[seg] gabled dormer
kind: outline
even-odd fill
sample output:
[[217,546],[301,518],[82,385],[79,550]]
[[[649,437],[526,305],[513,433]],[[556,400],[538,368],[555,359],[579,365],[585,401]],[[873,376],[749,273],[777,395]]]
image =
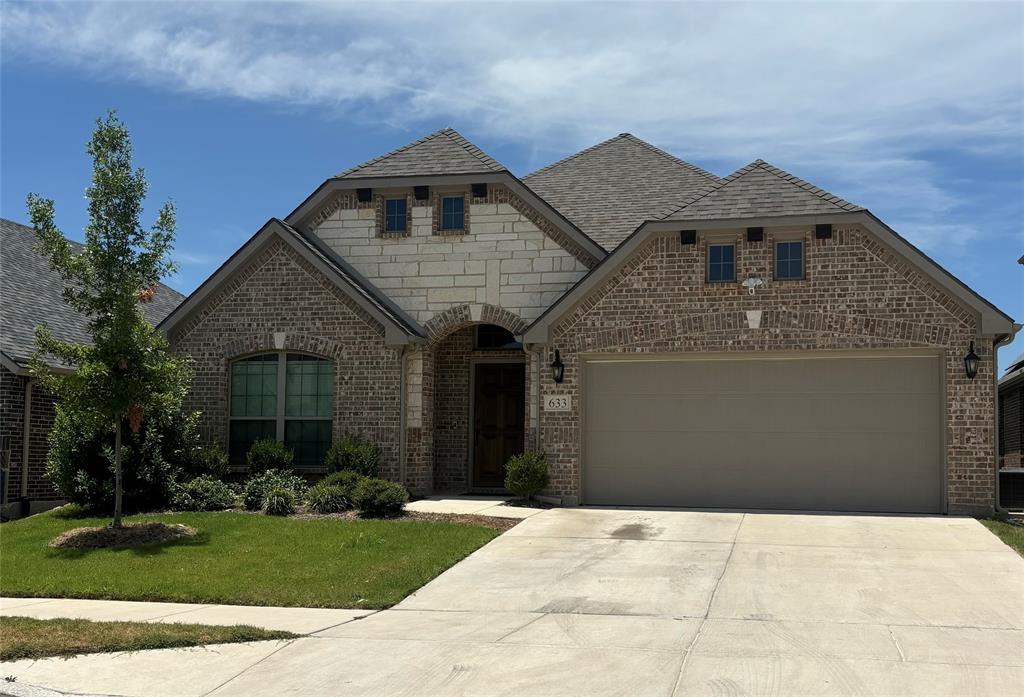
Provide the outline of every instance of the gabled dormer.
[[497,162],[452,129],[443,129],[394,151],[347,170],[328,180],[287,218],[288,223],[322,241],[422,324],[455,306],[466,306],[471,313],[489,306],[509,311],[527,323],[533,320],[606,255],[603,249]]

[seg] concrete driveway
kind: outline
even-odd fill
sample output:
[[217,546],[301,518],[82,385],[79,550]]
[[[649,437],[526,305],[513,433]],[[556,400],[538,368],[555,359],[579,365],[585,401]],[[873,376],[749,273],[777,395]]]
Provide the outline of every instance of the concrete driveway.
[[974,520],[950,518],[580,509],[555,509],[530,518],[451,569],[394,608],[293,641],[36,662],[18,675],[21,681],[75,691],[112,694],[252,696],[268,695],[479,696],[581,695],[588,696],[814,695],[983,696],[1024,694],[1024,561]]

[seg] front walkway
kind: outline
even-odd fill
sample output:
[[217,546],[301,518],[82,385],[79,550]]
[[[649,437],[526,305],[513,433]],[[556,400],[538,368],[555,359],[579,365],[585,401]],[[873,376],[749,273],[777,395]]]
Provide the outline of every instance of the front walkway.
[[0,616],[20,616],[40,619],[67,618],[103,621],[164,622],[218,625],[248,625],[300,634],[308,634],[319,631],[372,614],[376,610],[244,606],[229,605],[71,599],[29,598],[0,598]]
[[432,496],[414,501],[406,505],[406,511],[425,513],[463,514],[481,515],[492,517],[523,519],[539,514],[545,509],[508,504],[513,498],[505,496],[497,496],[465,494],[453,495]]
[[394,608],[289,641],[14,662],[2,669],[18,681],[77,693],[189,697],[401,695],[516,697],[567,695],[653,697],[722,695],[960,697],[967,694],[1018,695],[1024,682],[1024,561],[974,520],[958,518],[578,509],[553,509],[531,517],[456,565]]

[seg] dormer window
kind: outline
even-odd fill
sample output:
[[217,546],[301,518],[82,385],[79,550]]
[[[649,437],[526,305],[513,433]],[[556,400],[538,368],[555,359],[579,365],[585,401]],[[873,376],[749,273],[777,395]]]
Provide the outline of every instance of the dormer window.
[[455,196],[442,196],[441,203],[440,230],[447,232],[465,230],[465,199],[463,194]]
[[470,191],[467,189],[459,191],[432,191],[432,231],[434,235],[442,235],[459,236],[469,234],[471,224]]
[[384,231],[388,233],[402,233],[407,232],[407,199],[404,197],[400,198],[389,198],[384,200]]

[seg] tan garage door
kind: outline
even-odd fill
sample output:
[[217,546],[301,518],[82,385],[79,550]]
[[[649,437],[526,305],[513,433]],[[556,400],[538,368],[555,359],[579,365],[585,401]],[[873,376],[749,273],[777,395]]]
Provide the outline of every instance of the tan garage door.
[[801,357],[629,360],[586,360],[584,369],[583,404],[583,503],[594,504],[899,512],[941,512],[943,491],[942,412],[939,360],[937,356],[807,354]]

